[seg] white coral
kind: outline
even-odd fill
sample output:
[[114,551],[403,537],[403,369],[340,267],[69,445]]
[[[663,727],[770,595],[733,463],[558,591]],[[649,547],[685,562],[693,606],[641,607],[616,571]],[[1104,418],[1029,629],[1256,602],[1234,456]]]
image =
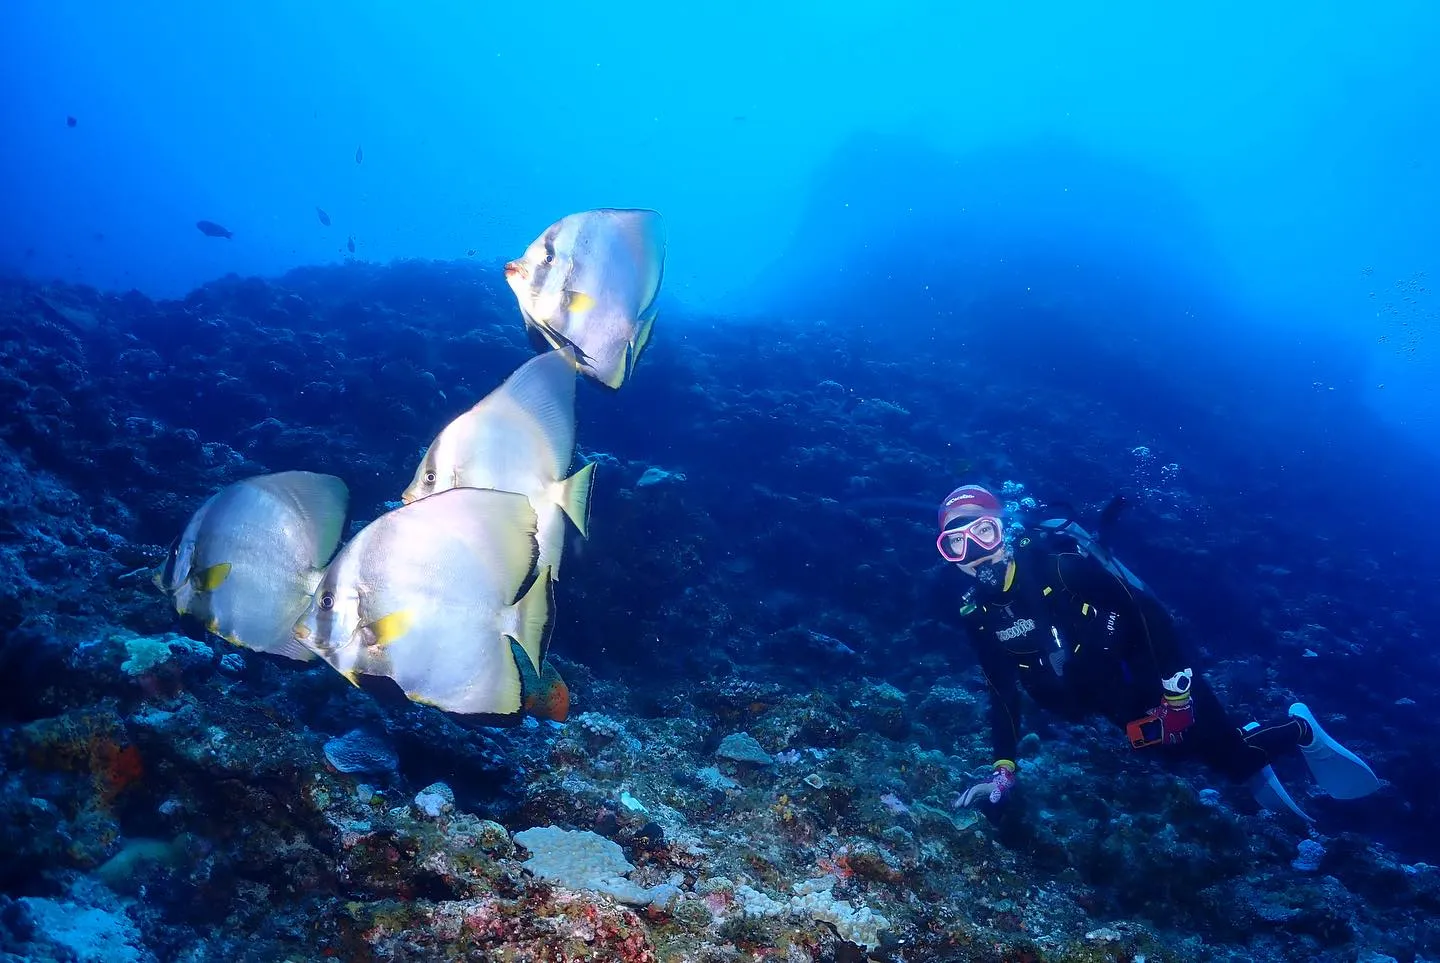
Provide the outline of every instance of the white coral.
[[835,899],[832,893],[837,878],[828,875],[795,883],[792,887],[794,894],[786,903],[779,902],[743,883],[734,890],[736,901],[743,914],[754,916],[775,916],[786,913],[798,918],[827,922],[833,925],[841,938],[870,950],[876,949],[880,946],[879,932],[890,926],[889,919],[867,907],[855,907],[847,901]]
[[831,891],[836,882],[835,876],[827,876],[798,882],[792,887],[796,894],[790,900],[789,911],[793,915],[831,923],[841,938],[870,950],[879,948],[879,932],[890,925],[887,918],[864,906],[854,907],[848,901],[835,899]]
[[648,888],[642,887],[626,877],[636,868],[626,860],[620,845],[592,832],[582,830],[570,831],[550,826],[531,828],[514,834],[512,839],[534,854],[522,864],[533,873],[573,889],[604,893],[623,903],[640,906],[670,907],[679,897],[680,891],[674,880]]

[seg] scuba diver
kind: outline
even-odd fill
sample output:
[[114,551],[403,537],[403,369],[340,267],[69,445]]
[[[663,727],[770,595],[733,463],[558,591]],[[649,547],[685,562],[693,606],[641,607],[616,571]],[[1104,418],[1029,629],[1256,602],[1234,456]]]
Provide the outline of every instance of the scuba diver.
[[1270,765],[1275,758],[1298,749],[1319,785],[1337,799],[1354,799],[1373,793],[1381,784],[1367,764],[1328,735],[1303,703],[1292,704],[1285,720],[1236,726],[1205,679],[1197,674],[1179,646],[1173,620],[1146,585],[1106,550],[1105,537],[1124,503],[1119,497],[1102,514],[1096,538],[1068,518],[1050,519],[1019,533],[1008,533],[1002,503],[992,492],[975,484],[952,491],[939,509],[938,553],[969,578],[959,611],[989,686],[989,714],[995,758],[990,779],[963,792],[959,804],[1001,803],[1017,784],[1016,749],[1020,734],[1021,685],[1040,706],[1072,720],[1099,714],[1124,731],[1132,749],[1196,759],[1235,782],[1248,782],[1261,804],[1275,811],[1286,809],[1312,822],[1283,788]]

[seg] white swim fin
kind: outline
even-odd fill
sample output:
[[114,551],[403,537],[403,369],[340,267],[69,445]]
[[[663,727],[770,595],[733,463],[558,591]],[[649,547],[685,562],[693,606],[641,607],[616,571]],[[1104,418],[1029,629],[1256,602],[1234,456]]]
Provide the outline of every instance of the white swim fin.
[[1272,767],[1268,765],[1250,779],[1250,787],[1258,803],[1264,808],[1274,812],[1282,812],[1289,811],[1308,823],[1314,823],[1313,819],[1299,807],[1279,780]]
[[1380,788],[1380,781],[1365,762],[1327,734],[1304,703],[1296,703],[1289,708],[1289,716],[1303,720],[1309,726],[1313,735],[1311,743],[1300,747],[1307,765],[1319,786],[1335,799],[1356,799],[1372,794]]

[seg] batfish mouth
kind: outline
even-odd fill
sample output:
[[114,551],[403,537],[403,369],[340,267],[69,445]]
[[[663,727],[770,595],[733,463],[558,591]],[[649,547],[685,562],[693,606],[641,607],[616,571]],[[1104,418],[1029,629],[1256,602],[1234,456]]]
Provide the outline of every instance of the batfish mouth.
[[518,261],[511,261],[506,263],[505,268],[505,274],[508,279],[517,275],[523,278],[528,278],[528,272],[526,272],[522,263]]

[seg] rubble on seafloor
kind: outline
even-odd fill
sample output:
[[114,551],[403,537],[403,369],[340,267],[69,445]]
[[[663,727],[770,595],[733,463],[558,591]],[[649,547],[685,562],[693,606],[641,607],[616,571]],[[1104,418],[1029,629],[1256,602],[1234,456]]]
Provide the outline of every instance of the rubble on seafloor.
[[[1172,776],[1148,772],[1124,796],[1160,800],[1161,811],[1077,800],[1062,780],[1095,786],[1098,759],[1075,743],[1028,740],[1022,767],[1030,783],[1012,822],[995,823],[952,802],[971,777],[954,757],[862,729],[854,721],[892,698],[893,686],[861,684],[845,699],[785,694],[740,682],[707,686],[687,713],[648,719],[585,710],[566,723],[472,732],[427,709],[410,720],[372,719],[363,767],[336,766],[337,739],[307,728],[296,706],[265,699],[266,686],[230,678],[206,643],[170,645],[136,677],[121,668],[138,648],[134,636],[118,634],[72,652],[72,673],[82,688],[110,673],[116,694],[95,705],[18,725],[6,737],[3,794],[7,883],[34,893],[0,906],[5,951],[26,959],[269,959],[581,961],[900,960],[1170,960],[1225,957],[1220,939],[1207,946],[1160,923],[1182,899],[1188,925],[1269,946],[1277,959],[1294,947],[1345,948],[1392,939],[1361,895],[1400,886],[1414,906],[1440,909],[1440,870],[1395,864],[1352,840],[1334,840],[1296,867],[1284,855],[1292,837],[1273,821],[1242,815]],[[406,777],[406,732],[505,756],[524,773],[481,796]]]

